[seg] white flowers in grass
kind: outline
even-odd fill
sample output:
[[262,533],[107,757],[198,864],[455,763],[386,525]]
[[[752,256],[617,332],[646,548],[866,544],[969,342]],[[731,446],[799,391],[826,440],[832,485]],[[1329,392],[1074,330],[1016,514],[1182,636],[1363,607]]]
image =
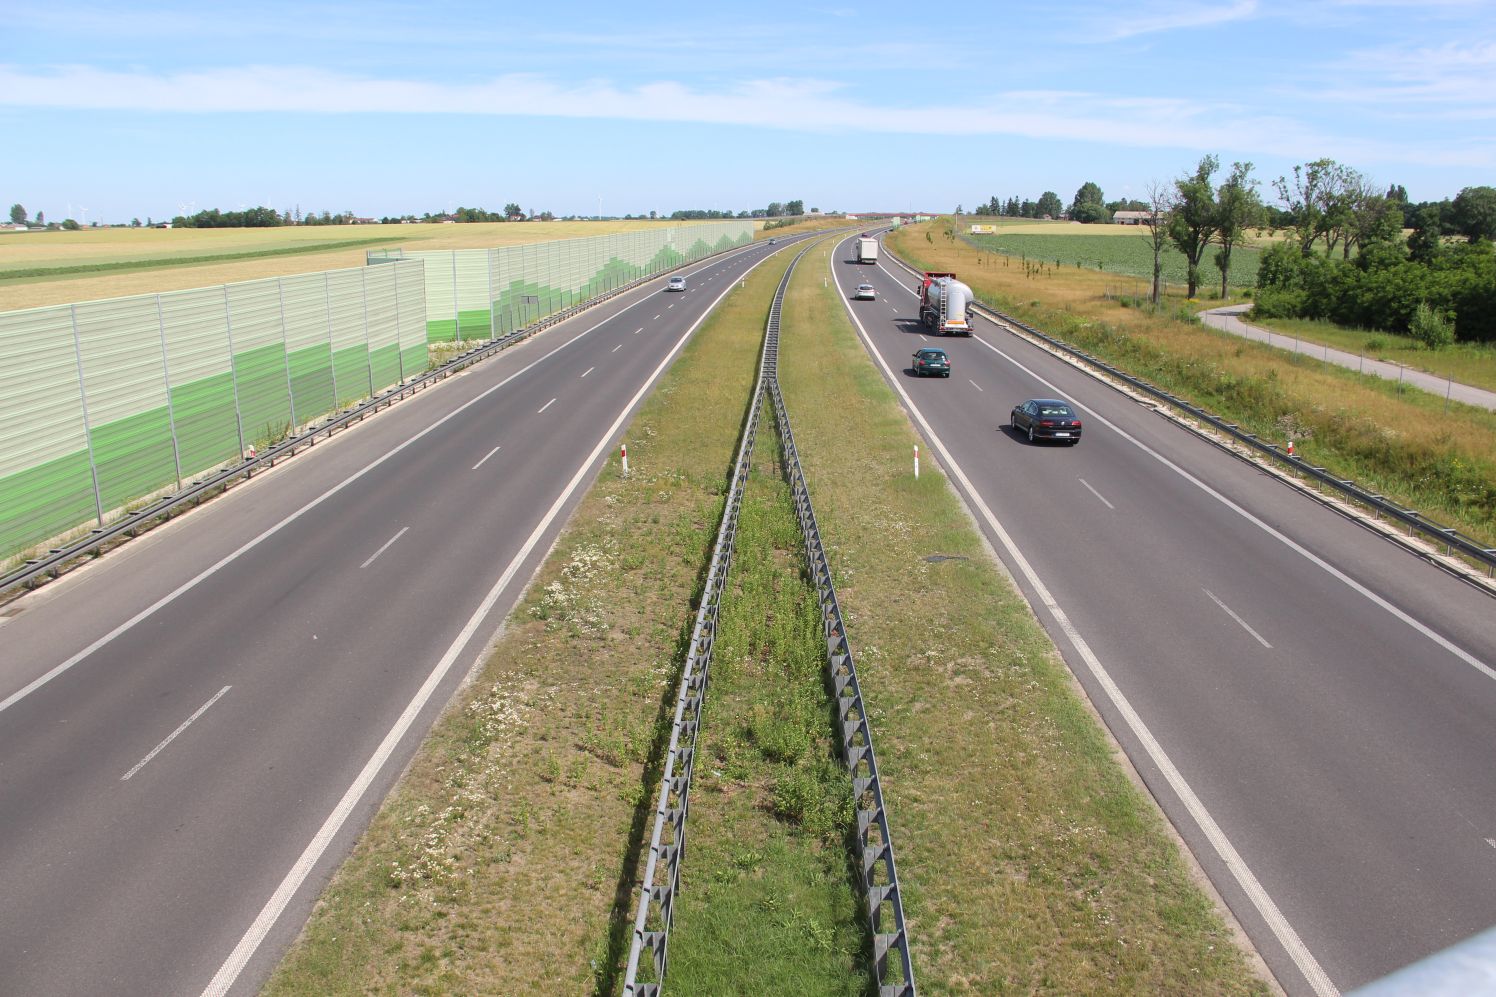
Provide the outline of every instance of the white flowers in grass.
[[603,589],[611,580],[611,573],[616,569],[616,550],[612,544],[581,544],[573,551],[559,578],[544,587],[539,601],[531,610],[533,616],[546,621],[548,630],[567,625],[579,636],[601,636],[609,627],[604,608]]

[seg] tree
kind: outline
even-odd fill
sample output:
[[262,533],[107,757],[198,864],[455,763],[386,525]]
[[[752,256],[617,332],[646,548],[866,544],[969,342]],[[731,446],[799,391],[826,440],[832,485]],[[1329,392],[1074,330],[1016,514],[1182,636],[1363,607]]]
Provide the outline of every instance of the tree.
[[1330,183],[1337,164],[1331,159],[1322,159],[1306,164],[1293,167],[1293,181],[1282,175],[1273,184],[1279,196],[1286,206],[1291,220],[1285,227],[1290,229],[1302,255],[1309,256],[1314,242],[1321,233],[1323,218],[1324,188]]
[[1063,211],[1063,205],[1058,196],[1052,191],[1045,191],[1038,200],[1036,207],[1036,217],[1058,218]]
[[70,231],[76,231],[80,229],[79,223],[75,219],[67,218],[62,224],[62,229]]
[[1174,193],[1171,184],[1156,180],[1148,183],[1145,189],[1148,198],[1145,210],[1150,214],[1147,221],[1148,239],[1151,245],[1153,256],[1151,302],[1156,306],[1160,299],[1160,280],[1162,268],[1162,251],[1169,240],[1168,219],[1174,205]]
[[1195,298],[1200,278],[1199,266],[1205,251],[1214,238],[1218,229],[1219,209],[1216,203],[1212,177],[1219,167],[1219,159],[1212,154],[1201,158],[1194,174],[1175,180],[1175,203],[1170,215],[1168,226],[1170,239],[1187,260],[1188,297]]
[[1009,217],[1022,217],[1023,213],[1022,204],[1018,198],[1015,196],[1009,198],[1004,204],[1003,214]]
[[1425,264],[1430,264],[1440,256],[1442,251],[1442,226],[1440,212],[1436,206],[1424,206],[1416,216],[1407,243],[1410,257],[1414,261]]
[[523,219],[524,213],[519,204],[514,202],[508,202],[504,208],[504,215],[507,220]]
[[1088,181],[1077,190],[1069,210],[1070,219],[1084,223],[1095,223],[1107,221],[1109,216],[1105,206],[1103,193],[1100,187],[1093,182]]
[[1217,237],[1220,247],[1215,256],[1215,262],[1221,273],[1221,298],[1227,298],[1230,263],[1233,248],[1245,235],[1246,230],[1257,222],[1261,206],[1256,190],[1258,182],[1250,176],[1254,164],[1235,162],[1230,174],[1217,191]]
[[25,224],[27,220],[27,211],[21,204],[17,203],[11,206],[10,211],[10,219],[13,224]]
[[1464,187],[1455,198],[1453,204],[1453,220],[1456,230],[1470,241],[1496,241],[1496,188],[1488,186]]
[[789,216],[800,216],[804,214],[804,201],[798,199],[787,202],[785,206],[784,213]]

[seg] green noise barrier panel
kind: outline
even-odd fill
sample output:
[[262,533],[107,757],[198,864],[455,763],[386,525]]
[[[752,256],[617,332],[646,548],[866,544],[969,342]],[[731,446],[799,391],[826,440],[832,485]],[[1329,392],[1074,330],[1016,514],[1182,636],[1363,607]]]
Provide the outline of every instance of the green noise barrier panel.
[[425,263],[426,339],[431,343],[490,339],[503,336],[631,282],[752,241],[755,227],[751,220],[728,220],[687,225],[663,226],[620,233],[499,248],[443,251],[371,250],[365,254],[369,265],[417,259]]
[[426,284],[423,261],[411,260],[384,267],[331,271],[182,291],[0,313],[0,557],[8,557],[80,527],[107,523],[125,513],[130,504],[236,459],[251,446],[261,448],[323,415],[425,370],[427,350]]

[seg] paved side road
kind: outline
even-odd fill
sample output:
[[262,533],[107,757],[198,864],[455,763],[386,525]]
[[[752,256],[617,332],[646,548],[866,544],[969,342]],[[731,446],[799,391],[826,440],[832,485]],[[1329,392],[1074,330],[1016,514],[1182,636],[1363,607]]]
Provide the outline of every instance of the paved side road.
[[1240,317],[1252,308],[1251,304],[1237,304],[1201,312],[1200,319],[1208,326],[1233,334],[1306,355],[1381,378],[1400,381],[1431,393],[1490,410],[1496,410],[1496,393],[1404,367],[1398,364],[1369,358],[1287,336],[1245,323]]

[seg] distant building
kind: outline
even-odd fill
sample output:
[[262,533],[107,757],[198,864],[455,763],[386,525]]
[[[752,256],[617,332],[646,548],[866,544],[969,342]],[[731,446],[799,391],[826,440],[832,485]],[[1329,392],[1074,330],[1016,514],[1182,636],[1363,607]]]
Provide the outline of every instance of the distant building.
[[1113,216],[1113,223],[1124,225],[1151,225],[1152,212],[1144,211],[1116,211]]

